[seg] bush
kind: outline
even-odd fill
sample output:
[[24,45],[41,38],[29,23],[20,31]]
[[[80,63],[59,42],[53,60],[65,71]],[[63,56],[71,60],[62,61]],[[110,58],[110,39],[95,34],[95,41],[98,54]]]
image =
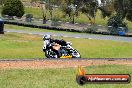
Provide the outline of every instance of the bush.
[[26,22],[31,22],[33,17],[33,15],[31,14],[26,14]]
[[87,33],[91,32],[89,33],[93,33],[97,31],[98,29],[96,24],[92,25],[89,25],[86,30],[85,28],[83,31],[83,32]]
[[2,15],[14,16],[21,17],[23,16],[24,12],[24,7],[21,1],[19,0],[5,0],[4,5],[2,9]]
[[58,21],[61,19],[57,18],[53,18],[52,21],[51,26],[60,26],[61,24],[62,23]]
[[107,23],[108,27],[108,31],[112,34],[118,34],[120,30],[119,30],[121,26],[123,29],[122,31],[127,32],[128,32],[128,28],[126,23],[122,21],[124,20],[119,16],[118,15],[116,16],[112,16],[108,21],[108,25]]

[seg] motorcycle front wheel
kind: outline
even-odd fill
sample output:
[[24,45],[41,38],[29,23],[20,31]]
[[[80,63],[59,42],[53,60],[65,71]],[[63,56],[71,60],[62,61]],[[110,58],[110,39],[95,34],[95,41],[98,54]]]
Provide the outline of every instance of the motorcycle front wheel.
[[81,56],[79,52],[75,49],[72,51],[72,54],[73,58],[81,58]]

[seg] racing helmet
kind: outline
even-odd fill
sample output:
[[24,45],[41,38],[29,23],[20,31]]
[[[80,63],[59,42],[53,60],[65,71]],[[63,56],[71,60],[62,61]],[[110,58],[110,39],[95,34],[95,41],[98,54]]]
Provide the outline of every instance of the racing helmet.
[[43,40],[49,40],[51,37],[52,36],[47,34],[43,36]]

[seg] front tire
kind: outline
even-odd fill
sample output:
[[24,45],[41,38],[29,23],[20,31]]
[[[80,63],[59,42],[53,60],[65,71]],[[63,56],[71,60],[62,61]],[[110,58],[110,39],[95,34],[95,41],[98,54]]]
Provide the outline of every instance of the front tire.
[[74,49],[72,53],[73,58],[81,58],[81,56],[79,52],[75,49]]

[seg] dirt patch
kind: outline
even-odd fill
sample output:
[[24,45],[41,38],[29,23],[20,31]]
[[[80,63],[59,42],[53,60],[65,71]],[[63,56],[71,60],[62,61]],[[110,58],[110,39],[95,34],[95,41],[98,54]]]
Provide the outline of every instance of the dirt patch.
[[61,68],[76,67],[81,66],[86,67],[84,66],[99,65],[106,65],[110,64],[121,65],[131,65],[132,67],[132,60],[117,60],[113,61],[112,59],[112,61],[106,60],[34,60],[30,61],[0,61],[0,69],[4,69],[17,68],[23,69],[28,68],[36,69],[49,68]]

